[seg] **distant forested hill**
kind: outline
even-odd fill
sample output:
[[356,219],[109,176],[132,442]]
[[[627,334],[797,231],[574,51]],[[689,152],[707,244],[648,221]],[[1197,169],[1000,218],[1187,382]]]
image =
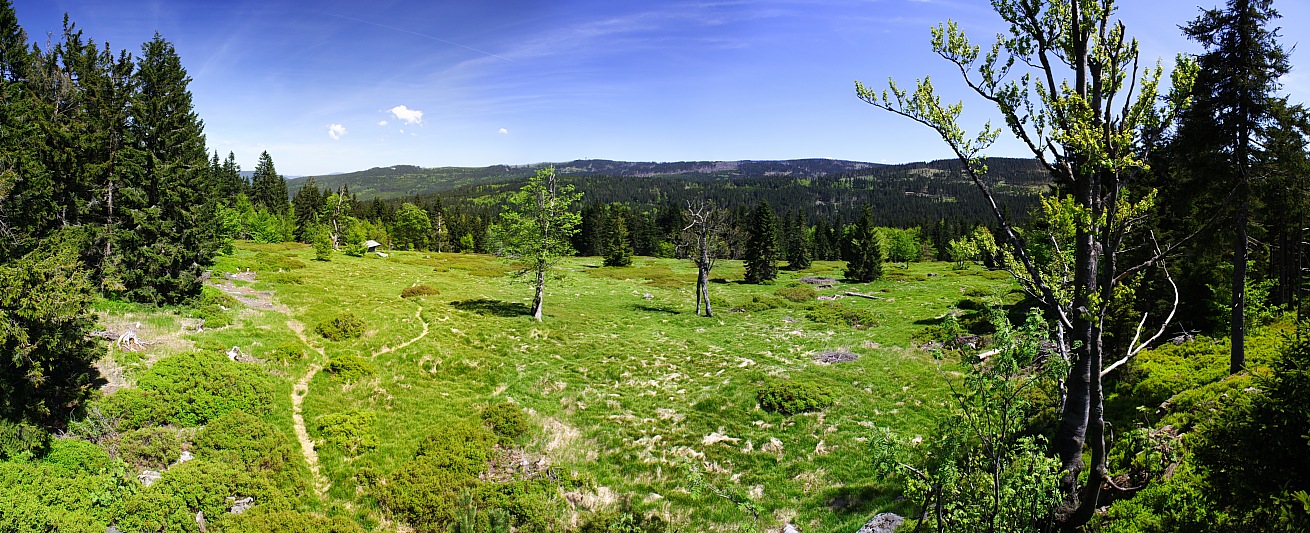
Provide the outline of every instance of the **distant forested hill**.
[[[682,204],[687,200],[704,195],[727,207],[752,206],[765,199],[778,211],[800,210],[813,218],[848,218],[862,203],[871,203],[881,224],[904,227],[942,219],[960,219],[982,223],[990,221],[990,214],[975,186],[960,171],[959,161],[949,160],[891,165],[827,159],[654,163],[597,160],[580,160],[555,164],[557,172],[584,192],[584,204],[620,203],[643,209]],[[426,168],[402,165],[349,173],[312,177],[320,188],[337,189],[344,185],[360,200],[396,200],[439,195],[446,204],[495,204],[495,196],[518,188],[526,177],[547,164],[516,166]],[[1003,207],[1021,219],[1035,204],[1036,195],[1049,185],[1049,177],[1033,160],[994,158],[987,161],[997,196]],[[309,178],[288,179],[288,187],[293,195]]]

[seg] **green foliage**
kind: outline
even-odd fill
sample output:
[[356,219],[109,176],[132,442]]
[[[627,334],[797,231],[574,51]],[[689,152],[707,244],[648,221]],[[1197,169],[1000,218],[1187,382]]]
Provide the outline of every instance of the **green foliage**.
[[228,310],[239,308],[241,304],[231,296],[214,287],[205,286],[193,304],[193,308],[188,314],[193,318],[203,319],[205,328],[219,328],[228,326],[233,323],[233,316]]
[[502,245],[499,254],[524,266],[519,275],[531,274],[530,280],[536,292],[531,312],[536,320],[541,321],[546,274],[563,258],[574,252],[570,239],[576,233],[581,216],[571,206],[581,200],[582,192],[575,193],[572,185],[558,185],[554,167],[536,171],[520,191],[507,198],[506,211],[501,214],[501,223],[495,226],[496,238]]
[[459,496],[461,491],[478,485],[477,475],[485,469],[485,465],[490,458],[495,436],[480,426],[459,418],[454,422],[443,426],[422,440],[413,458],[393,472],[387,482],[373,486],[374,495],[381,506],[394,516],[409,523],[420,531],[443,531],[446,525],[455,522],[460,507]]
[[861,214],[856,223],[849,231],[844,241],[843,252],[843,257],[847,262],[847,267],[845,273],[847,278],[859,282],[870,282],[880,279],[883,273],[883,249],[885,245],[881,234],[874,225],[872,209],[867,203],[862,209]]
[[49,451],[42,460],[47,464],[61,468],[70,474],[95,474],[110,473],[117,468],[121,468],[122,463],[113,459],[105,449],[90,442],[76,438],[60,438],[51,440]]
[[351,312],[343,312],[332,318],[321,322],[315,327],[315,331],[320,335],[329,340],[338,341],[361,337],[367,327],[364,321]]
[[631,266],[633,251],[628,229],[624,217],[620,214],[615,214],[611,219],[605,240],[603,265],[607,267],[624,267]]
[[922,506],[924,521],[942,531],[1027,531],[1042,527],[1062,499],[1059,487],[1061,469],[1059,461],[1045,455],[1045,442],[1029,435],[1032,421],[1042,406],[1031,402],[1031,390],[1052,387],[1067,370],[1040,357],[1039,350],[1047,334],[1047,325],[1034,309],[1021,327],[1013,328],[1003,312],[992,312],[996,353],[983,362],[968,354],[961,363],[968,370],[951,388],[956,411],[941,420],[938,433],[917,447],[900,442],[887,430],[878,430],[869,443],[879,469],[888,474],[895,472],[903,475],[906,497]]
[[789,301],[796,303],[803,303],[815,301],[818,292],[811,286],[806,284],[793,284],[785,287],[781,287],[776,290],[775,294]]
[[776,279],[778,274],[777,261],[780,255],[777,239],[779,228],[777,217],[772,208],[767,202],[761,201],[755,211],[751,222],[750,233],[745,252],[746,271],[745,276],[745,282],[755,284],[770,281]]
[[176,429],[165,427],[146,427],[140,429],[128,431],[121,433],[116,444],[120,459],[138,468],[161,470],[177,459],[182,449],[182,441]]
[[212,421],[196,435],[194,442],[197,455],[202,458],[222,461],[228,464],[239,465],[249,472],[261,471],[282,472],[295,465],[298,458],[298,451],[288,436],[264,420],[239,410],[231,410]]
[[0,531],[11,532],[64,531],[80,533],[103,533],[109,523],[109,510],[129,494],[136,482],[127,478],[122,463],[113,463],[101,452],[107,466],[96,470],[77,470],[61,464],[0,462],[0,508],[5,509],[0,515]]
[[[250,190],[250,201],[257,207],[262,207],[273,215],[280,215],[287,214],[290,209],[290,199],[284,178],[277,174],[273,161],[269,153],[265,151],[260,154],[259,159],[251,179]],[[285,242],[283,241],[266,241],[270,242]]]
[[305,532],[328,533],[365,533],[364,529],[347,517],[339,515],[326,517],[318,514],[292,510],[266,511],[259,506],[240,514],[224,517],[223,528],[224,533],[301,533]]
[[96,319],[90,308],[94,295],[87,272],[78,265],[75,248],[64,248],[65,243],[53,241],[17,260],[0,264],[0,353],[4,354],[0,361],[0,419],[30,421],[53,425],[61,425],[70,412],[80,406],[102,381],[92,364],[100,355],[100,343],[89,335]]
[[758,390],[756,396],[761,408],[767,411],[790,415],[814,411],[820,411],[832,405],[834,401],[834,396],[828,388],[811,383],[791,380],[770,384]]
[[111,509],[111,518],[120,530],[127,532],[142,531],[176,533],[191,533],[196,530],[195,517],[198,512],[203,512],[211,528],[220,529],[227,518],[231,503],[227,498],[234,495],[253,498],[260,512],[289,511],[294,496],[308,487],[291,486],[283,490],[270,477],[251,473],[239,462],[230,461],[234,455],[222,455],[213,459],[199,458],[169,468],[158,482],[125,496],[120,503]]
[[190,352],[167,357],[157,362],[138,379],[138,388],[120,390],[99,404],[106,415],[119,421],[121,429],[132,429],[153,425],[174,424],[184,427],[198,427],[230,411],[237,410],[260,414],[268,413],[273,403],[273,387],[270,377],[255,366],[233,362],[222,354],[205,352]]
[[1239,397],[1219,413],[1200,425],[1191,442],[1199,472],[1207,479],[1206,487],[1219,505],[1242,515],[1239,520],[1257,529],[1276,530],[1298,530],[1310,528],[1310,510],[1305,509],[1295,494],[1310,491],[1310,454],[1306,453],[1310,436],[1310,418],[1305,411],[1310,402],[1310,341],[1300,339],[1287,343],[1280,356],[1271,363],[1268,375],[1257,375],[1255,387],[1233,392]]
[[527,434],[531,427],[529,422],[518,405],[510,402],[497,402],[489,405],[482,409],[480,416],[483,422],[497,437],[502,445],[508,445],[519,441]]
[[751,295],[750,299],[740,303],[737,308],[741,309],[747,312],[758,312],[785,307],[787,307],[787,303],[784,299],[774,296],[754,294],[756,295]]
[[313,243],[315,260],[322,261],[330,261],[333,250],[332,241],[327,231],[321,229],[313,233]]
[[441,293],[437,288],[424,284],[407,287],[401,291],[401,298],[409,298],[433,295],[438,295]]
[[43,428],[25,421],[16,422],[0,419],[0,459],[12,461],[29,461],[44,455],[49,451],[51,443],[51,434]]
[[374,449],[378,446],[378,439],[371,426],[376,422],[376,415],[373,411],[361,410],[352,410],[344,412],[327,414],[317,418],[317,430],[327,445],[336,447],[344,451],[347,456],[355,456]]
[[394,225],[392,230],[396,246],[400,249],[418,250],[425,249],[428,244],[432,225],[427,212],[412,203],[406,202],[401,205],[400,209],[396,212]]
[[265,354],[265,357],[270,360],[286,364],[301,360],[305,357],[305,352],[301,344],[297,342],[285,342],[280,344]]
[[355,381],[363,377],[370,376],[376,372],[374,365],[368,360],[353,354],[341,354],[332,357],[328,364],[324,368],[323,370],[344,381]]
[[814,322],[837,325],[845,325],[859,329],[865,329],[878,326],[880,321],[872,310],[862,307],[853,306],[839,302],[832,301],[815,304],[807,313],[807,317]]

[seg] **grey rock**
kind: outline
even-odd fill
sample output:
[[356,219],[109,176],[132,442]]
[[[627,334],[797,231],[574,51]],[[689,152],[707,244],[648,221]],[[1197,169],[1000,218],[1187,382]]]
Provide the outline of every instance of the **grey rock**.
[[893,513],[881,513],[874,517],[855,533],[893,533],[901,524],[904,520],[904,518]]
[[153,470],[146,470],[137,476],[138,479],[143,485],[147,487],[159,480],[162,476],[160,472]]

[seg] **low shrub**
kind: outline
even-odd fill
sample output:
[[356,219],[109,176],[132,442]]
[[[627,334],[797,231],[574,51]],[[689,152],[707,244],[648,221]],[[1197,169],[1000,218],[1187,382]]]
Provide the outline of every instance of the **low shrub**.
[[785,307],[787,306],[787,302],[781,298],[767,295],[752,295],[750,300],[742,302],[738,307],[748,312],[758,312]]
[[401,293],[401,298],[408,298],[432,295],[439,295],[440,291],[436,288],[425,284],[420,285],[416,285],[403,289]]
[[270,360],[286,363],[297,361],[304,358],[305,354],[301,344],[294,342],[285,342],[280,344],[272,350],[266,353],[265,357]]
[[663,533],[674,530],[669,524],[657,515],[641,513],[634,508],[630,498],[626,497],[620,500],[620,505],[615,509],[597,511],[585,517],[577,533]]
[[526,435],[530,428],[530,424],[520,408],[515,404],[507,402],[500,402],[485,407],[480,414],[483,422],[498,438],[501,444],[510,444],[516,442]]
[[128,430],[153,425],[173,424],[182,427],[198,427],[235,409],[261,415],[269,411],[273,402],[274,388],[270,377],[256,366],[232,362],[222,354],[210,352],[190,352],[166,357],[157,362],[139,378],[137,388],[120,390],[103,401],[100,408],[108,418],[118,420],[120,430]]
[[348,456],[355,456],[359,454],[376,448],[379,442],[371,427],[376,419],[376,415],[373,411],[361,410],[352,410],[346,412],[324,415],[318,418],[317,423],[318,432],[327,445],[339,448]]
[[847,325],[859,329],[864,329],[877,326],[879,322],[873,311],[865,308],[851,306],[837,302],[823,302],[811,308],[807,315],[810,320],[821,323],[837,325]]
[[373,364],[367,360],[352,354],[344,354],[342,355],[334,356],[324,368],[325,371],[334,376],[345,381],[354,381],[360,378],[374,374],[375,368]]
[[316,326],[315,331],[328,340],[337,341],[360,337],[364,333],[366,326],[365,322],[351,312],[344,312],[331,319],[321,322]]
[[110,471],[114,464],[123,465],[114,460],[105,449],[88,441],[75,438],[59,438],[52,440],[49,451],[42,460],[47,464],[65,469],[70,475],[89,474],[96,474]]
[[212,328],[221,328],[233,323],[232,314],[229,310],[240,307],[240,303],[233,297],[213,287],[204,286],[200,295],[192,305],[193,309],[188,313],[188,317],[202,319],[205,327]]
[[791,302],[800,303],[814,301],[817,296],[817,292],[812,286],[801,284],[794,284],[784,287],[778,288],[775,292],[775,294]]
[[194,444],[198,454],[209,459],[219,459],[231,464],[241,464],[248,472],[262,471],[281,472],[294,464],[298,454],[289,437],[264,420],[239,410],[233,410],[214,420],[196,435]]
[[484,471],[491,456],[495,437],[491,432],[464,419],[459,419],[422,439],[413,458],[395,470],[386,482],[372,484],[372,492],[379,504],[391,514],[421,531],[441,530],[457,520],[457,513],[464,507],[459,501],[461,491],[472,489],[478,485],[478,474]]
[[257,506],[249,511],[225,517],[223,532],[228,533],[296,533],[307,532],[330,533],[364,533],[365,530],[346,516],[323,516],[314,513],[288,510],[274,511],[265,511]]
[[119,456],[127,463],[139,468],[147,468],[157,470],[165,468],[177,458],[181,452],[182,441],[175,429],[164,427],[148,427],[125,432],[120,435],[117,445]]
[[831,406],[834,400],[833,394],[826,388],[813,384],[801,382],[788,381],[768,385],[760,389],[757,393],[757,400],[763,410],[789,415],[821,410]]
[[265,281],[269,283],[287,285],[302,285],[304,282],[304,278],[301,274],[290,272],[274,272],[265,275],[261,275],[261,280]]

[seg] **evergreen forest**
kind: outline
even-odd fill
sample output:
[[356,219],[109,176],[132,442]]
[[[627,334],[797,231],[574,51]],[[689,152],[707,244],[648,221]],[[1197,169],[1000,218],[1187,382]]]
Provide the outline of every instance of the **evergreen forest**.
[[[0,532],[511,532],[1310,531],[1310,235],[1310,110],[1282,85],[1298,59],[1272,0],[1230,0],[1198,10],[1178,30],[1201,50],[1162,62],[1145,56],[1109,0],[994,0],[992,6],[1009,33],[983,37],[945,20],[924,36],[935,54],[961,76],[960,94],[937,89],[930,79],[855,81],[849,96],[867,111],[934,134],[954,158],[894,165],[823,159],[657,163],[587,160],[512,166],[426,168],[404,165],[287,180],[265,150],[252,172],[212,147],[192,98],[190,66],[164,34],[130,49],[97,41],[66,14],[61,32],[39,41],[25,31],[10,0],[0,4]],[[990,157],[1000,136],[1015,137],[1031,155]],[[997,113],[997,124],[968,123],[966,105]]]

